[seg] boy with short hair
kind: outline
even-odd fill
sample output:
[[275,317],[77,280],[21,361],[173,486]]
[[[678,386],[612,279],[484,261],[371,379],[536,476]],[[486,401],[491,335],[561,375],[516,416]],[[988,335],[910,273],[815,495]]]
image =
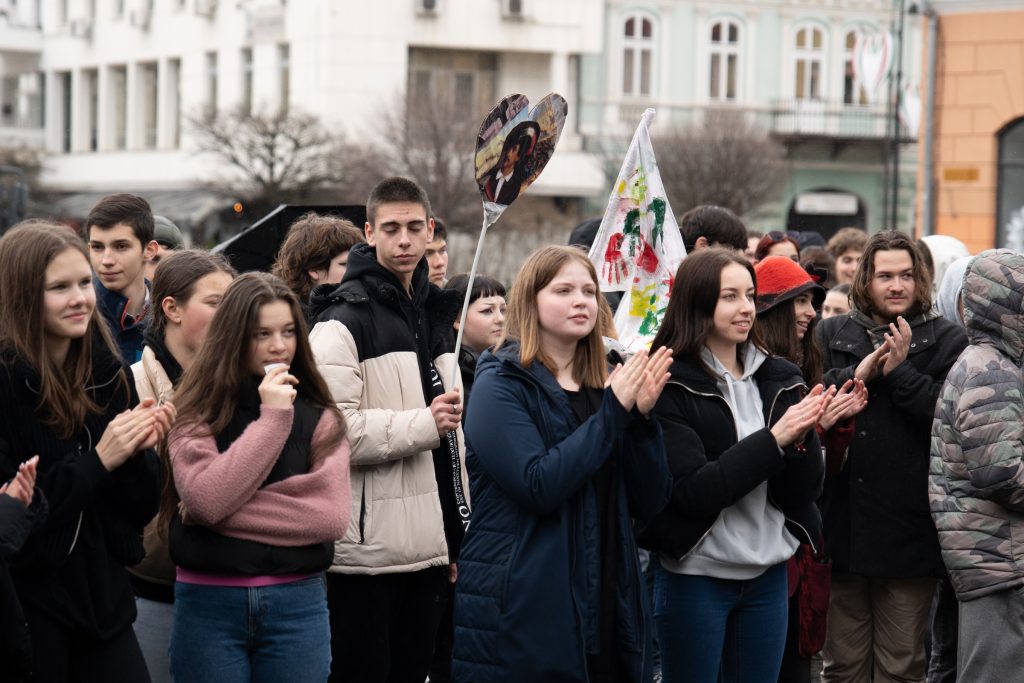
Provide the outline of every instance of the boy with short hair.
[[430,281],[439,287],[444,287],[447,280],[446,276],[449,259],[447,244],[447,232],[445,224],[441,219],[434,217],[434,230],[432,238],[426,245],[425,258],[429,268],[428,276]]
[[156,255],[159,246],[154,239],[154,221],[151,207],[144,198],[130,194],[114,194],[103,198],[91,210],[83,226],[82,235],[88,245],[97,297],[97,303],[119,348],[125,362],[132,364],[140,359],[143,346],[144,321],[149,305],[149,285],[145,277],[145,263]]
[[311,313],[315,322],[310,339],[317,365],[345,418],[351,449],[352,522],[344,538],[335,543],[335,560],[327,575],[327,595],[331,618],[332,680],[359,683],[425,680],[433,656],[436,633],[447,601],[447,583],[455,581],[455,563],[468,515],[468,483],[460,444],[462,404],[458,391],[447,384],[455,367],[453,324],[462,298],[456,292],[431,285],[425,253],[435,231],[426,194],[413,180],[389,177],[374,188],[367,202],[366,243],[352,247],[344,280],[331,292],[314,291]]
[[748,245],[747,229],[740,218],[727,208],[712,205],[700,205],[682,215],[679,220],[679,227],[687,254],[710,247],[719,247],[744,253]]

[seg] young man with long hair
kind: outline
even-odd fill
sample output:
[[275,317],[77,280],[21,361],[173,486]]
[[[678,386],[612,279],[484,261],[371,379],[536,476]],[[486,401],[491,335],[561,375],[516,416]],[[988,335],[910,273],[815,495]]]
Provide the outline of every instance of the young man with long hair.
[[926,489],[932,420],[945,376],[967,342],[962,328],[940,317],[932,308],[930,280],[922,256],[911,238],[896,231],[883,231],[868,239],[851,288],[852,313],[823,320],[818,329],[826,383],[840,385],[853,377],[865,382],[872,398],[856,419],[856,430],[841,470],[828,481],[824,502],[825,536],[834,566],[822,679],[829,683],[874,680],[923,680],[925,673],[924,632],[937,581],[944,573],[935,527],[929,514]]

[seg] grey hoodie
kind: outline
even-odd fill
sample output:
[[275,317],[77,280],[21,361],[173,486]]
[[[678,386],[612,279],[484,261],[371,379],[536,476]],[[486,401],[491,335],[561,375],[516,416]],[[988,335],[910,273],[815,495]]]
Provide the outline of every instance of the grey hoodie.
[[947,266],[939,287],[935,304],[936,310],[946,319],[964,328],[964,324],[960,317],[957,305],[963,286],[964,277],[969,264],[974,257],[966,256],[957,259]]

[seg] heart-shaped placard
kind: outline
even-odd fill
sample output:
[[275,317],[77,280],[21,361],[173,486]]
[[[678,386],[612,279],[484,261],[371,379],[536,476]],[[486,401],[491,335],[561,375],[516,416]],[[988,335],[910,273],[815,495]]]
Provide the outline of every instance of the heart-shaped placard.
[[485,201],[500,206],[508,206],[537,178],[553,154],[567,115],[567,104],[563,97],[553,93],[546,96],[531,110],[527,111],[530,102],[524,95],[515,94],[504,98],[484,119],[478,136],[475,159],[477,183]]
[[877,32],[865,33],[858,31],[854,51],[854,67],[857,78],[863,86],[868,98],[872,103],[876,103],[882,99],[883,95],[880,86],[888,75],[893,59],[892,35],[887,32]]

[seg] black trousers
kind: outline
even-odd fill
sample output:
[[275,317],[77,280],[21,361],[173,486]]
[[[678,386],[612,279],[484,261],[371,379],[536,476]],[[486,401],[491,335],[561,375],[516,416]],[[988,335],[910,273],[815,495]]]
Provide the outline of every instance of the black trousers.
[[367,575],[327,573],[327,590],[331,624],[332,681],[342,683],[424,683],[432,661],[438,628],[448,601],[448,566],[444,565],[410,573]]
[[32,638],[34,675],[31,679],[34,683],[92,683],[98,681],[113,683],[148,683],[151,679],[131,624],[111,639],[102,641],[86,637],[58,623],[46,615],[26,607],[24,611]]
[[453,618],[455,583],[448,583],[447,588],[448,603],[444,612],[438,631],[433,660],[429,670],[430,683],[450,683],[452,676],[451,672],[452,664],[454,627]]

